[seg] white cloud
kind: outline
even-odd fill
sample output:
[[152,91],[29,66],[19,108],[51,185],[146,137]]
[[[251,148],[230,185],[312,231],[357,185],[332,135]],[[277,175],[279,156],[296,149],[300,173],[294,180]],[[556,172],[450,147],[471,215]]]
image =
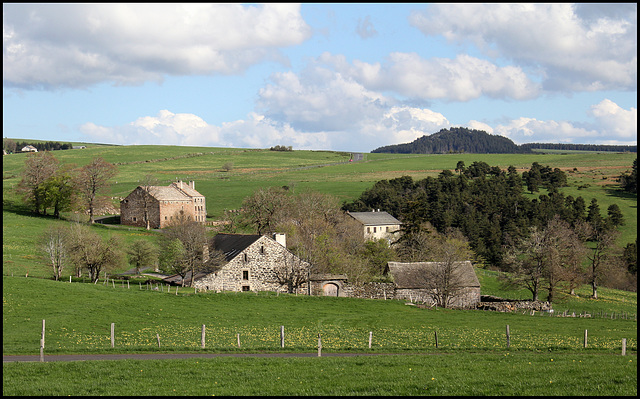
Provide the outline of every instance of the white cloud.
[[370,38],[374,36],[378,33],[372,23],[369,15],[364,18],[364,20],[360,19],[358,21],[356,32],[362,39]]
[[250,65],[267,60],[287,62],[277,48],[299,44],[311,36],[311,30],[301,17],[299,4],[267,4],[259,6],[244,6],[237,4],[137,4],[3,4],[3,84],[9,87],[38,88],[84,87],[106,81],[122,84],[138,84],[148,80],[161,80],[165,75],[224,74],[240,73]]
[[449,101],[467,101],[484,96],[522,100],[536,97],[540,91],[539,85],[531,81],[520,68],[511,66],[499,67],[491,62],[466,55],[459,55],[453,59],[438,58],[424,59],[415,53],[402,53],[396,52],[390,54],[384,64],[377,63],[371,64],[355,60],[352,65],[348,64],[343,56],[334,56],[325,52],[317,61],[330,65],[342,74],[351,78],[370,90],[390,90],[407,97],[422,99],[441,99]]
[[577,143],[637,145],[637,109],[632,107],[627,111],[610,100],[606,99],[592,107],[586,113],[594,119],[588,123],[576,123],[569,121],[556,121],[552,120],[544,121],[533,118],[521,117],[504,124],[499,124],[493,129],[495,134],[506,136],[518,144],[537,142],[554,143],[560,142],[569,143]]
[[[425,11],[412,13],[410,23],[427,35],[441,35],[451,41],[474,44],[491,56],[502,57],[513,60],[523,67],[529,66],[531,70],[542,78],[545,89],[565,91],[582,90],[588,91],[621,89],[626,90],[636,90],[637,82],[637,5],[626,5],[606,4],[607,9],[600,7],[559,3],[537,4],[447,4],[429,5]],[[614,11],[622,7],[621,13]]]

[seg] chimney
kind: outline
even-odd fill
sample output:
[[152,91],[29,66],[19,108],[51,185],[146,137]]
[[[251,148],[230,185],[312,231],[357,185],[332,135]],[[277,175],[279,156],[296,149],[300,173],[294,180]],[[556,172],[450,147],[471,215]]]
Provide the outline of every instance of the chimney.
[[194,191],[195,189],[195,181],[189,181],[189,185]]
[[179,184],[179,188],[182,189],[183,187],[183,183],[180,179],[178,182]]
[[286,248],[286,234],[282,233],[274,233],[273,238],[274,240]]

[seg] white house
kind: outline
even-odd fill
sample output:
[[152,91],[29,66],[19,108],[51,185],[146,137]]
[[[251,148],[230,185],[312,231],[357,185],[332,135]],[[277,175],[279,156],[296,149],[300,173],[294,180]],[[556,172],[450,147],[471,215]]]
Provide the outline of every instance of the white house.
[[38,152],[37,148],[31,145],[27,145],[20,150],[23,152]]
[[399,232],[402,223],[390,214],[384,211],[376,210],[378,211],[366,212],[350,212],[346,213],[362,224],[364,238],[370,240],[384,239],[391,240],[393,236],[393,234]]

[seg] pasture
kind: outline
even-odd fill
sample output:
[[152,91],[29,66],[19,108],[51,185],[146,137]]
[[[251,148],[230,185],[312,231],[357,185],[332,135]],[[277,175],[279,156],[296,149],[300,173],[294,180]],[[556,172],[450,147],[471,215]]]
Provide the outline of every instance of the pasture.
[[[69,270],[58,283],[45,278],[51,274],[35,249],[39,235],[50,225],[69,222],[30,214],[15,193],[25,154],[3,156],[3,354],[38,354],[42,321],[46,319],[46,354],[93,353],[316,353],[318,333],[322,335],[323,353],[373,354],[377,356],[302,358],[228,358],[141,361],[137,360],[103,361],[3,364],[3,395],[498,395],[637,395],[637,294],[600,288],[598,301],[588,299],[589,287],[578,288],[578,297],[560,294],[554,305],[556,312],[591,313],[590,318],[440,309],[423,309],[396,301],[278,295],[271,293],[195,293],[190,289],[151,291],[135,283],[83,284],[80,278],[69,284]],[[239,208],[243,199],[261,186],[286,186],[295,191],[314,190],[334,195],[342,201],[353,200],[377,181],[409,175],[416,179],[437,175],[444,169],[454,170],[457,162],[483,161],[505,169],[511,164],[524,171],[534,162],[566,170],[570,186],[561,189],[566,195],[597,198],[603,213],[611,202],[619,205],[626,220],[618,243],[623,246],[637,237],[637,198],[617,191],[615,177],[630,169],[636,154],[563,153],[520,155],[490,155],[468,154],[426,155],[366,154],[363,162],[349,163],[350,154],[320,151],[275,152],[266,150],[153,146],[111,146],[87,145],[87,149],[54,152],[61,163],[83,165],[98,155],[118,165],[119,173],[114,180],[111,193],[115,205],[147,174],[153,174],[163,185],[178,179],[196,181],[196,188],[207,197],[208,219],[218,220],[226,210]],[[483,293],[517,299],[529,298],[528,291],[506,291],[497,281],[498,272],[477,269]],[[126,244],[140,237],[156,241],[158,232],[101,224],[91,228],[102,235],[119,235]],[[627,339],[627,356],[620,356],[621,340]],[[114,348],[110,343],[110,323],[115,323]],[[280,329],[285,325],[285,348],[280,347]],[[205,325],[205,349],[201,347],[201,325]],[[505,326],[510,326],[510,344],[506,347]],[[589,337],[586,349],[583,342],[585,329]],[[223,165],[233,164],[227,172]],[[373,338],[368,348],[369,332]]]

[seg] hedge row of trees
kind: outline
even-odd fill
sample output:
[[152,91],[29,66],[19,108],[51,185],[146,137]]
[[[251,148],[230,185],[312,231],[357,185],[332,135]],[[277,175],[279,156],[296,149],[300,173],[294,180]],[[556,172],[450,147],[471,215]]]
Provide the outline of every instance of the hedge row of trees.
[[61,165],[52,153],[47,151],[28,154],[25,162],[25,166],[21,174],[22,178],[18,185],[18,189],[27,204],[32,207],[34,213],[46,215],[48,209],[53,208],[53,215],[59,218],[60,212],[73,209],[89,211],[90,222],[94,223],[94,213],[104,202],[109,192],[110,180],[117,174],[117,168],[100,157],[96,157],[88,164],[82,167],[75,167],[71,165]]
[[63,143],[50,141],[46,142],[35,142],[35,143],[23,141],[24,142],[17,142],[11,139],[5,138],[3,140],[3,149],[8,153],[14,153],[21,150],[23,148],[28,145],[32,145],[34,147],[39,151],[65,150],[73,148],[73,145],[69,143]]

